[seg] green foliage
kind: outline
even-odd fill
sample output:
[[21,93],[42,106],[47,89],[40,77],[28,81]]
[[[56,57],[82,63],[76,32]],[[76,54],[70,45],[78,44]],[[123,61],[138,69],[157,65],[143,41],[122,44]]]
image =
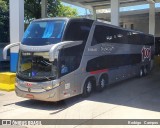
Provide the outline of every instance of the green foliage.
[[24,13],[25,17],[25,21],[30,22],[30,20],[33,20],[31,19],[36,18],[37,19],[41,17],[41,5],[40,7],[41,0],[24,0],[25,4],[24,5],[25,12]]
[[61,7],[58,14],[59,17],[77,17],[78,13],[77,10],[68,6],[61,5]]
[[0,42],[9,42],[9,9],[8,0],[7,1],[5,0],[0,0]]
[[[41,0],[24,0],[25,2],[24,9],[25,7],[25,21],[28,22],[29,22],[34,19],[38,19],[41,18]],[[50,16],[55,16],[59,13],[58,12],[60,5],[60,1],[58,0],[55,2],[52,1],[54,0],[48,0],[47,3],[47,12],[49,16],[52,15]]]
[[6,12],[8,9],[7,2],[3,0],[0,0],[0,12],[3,13],[1,12]]
[[47,16],[50,17],[54,17],[58,16],[59,12],[59,11],[61,8],[61,2],[58,0],[53,0],[55,1],[51,0],[48,0],[47,9]]
[[[61,0],[48,0],[47,9],[47,13],[48,17],[77,17],[78,14],[76,9],[73,9],[68,6],[64,6],[60,1]],[[9,42],[9,0],[0,0],[0,42]],[[28,23],[34,19],[38,19],[41,18],[41,0],[24,0],[25,4],[24,6],[25,8],[25,19],[26,23]]]
[[[64,6],[60,1],[61,0],[48,0],[47,7],[47,16],[50,17],[76,17],[78,14],[76,9],[73,9],[68,6]],[[33,19],[37,19],[41,18],[41,0],[25,0],[25,21],[28,22],[32,21]]]

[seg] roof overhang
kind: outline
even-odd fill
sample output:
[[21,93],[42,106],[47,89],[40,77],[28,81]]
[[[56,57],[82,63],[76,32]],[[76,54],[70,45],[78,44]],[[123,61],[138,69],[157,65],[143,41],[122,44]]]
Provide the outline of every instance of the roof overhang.
[[[97,9],[101,9],[110,8],[110,0],[61,0],[64,2],[74,5],[90,9],[94,8]],[[121,8],[122,7],[130,6],[135,5],[149,4],[148,3],[160,2],[160,0],[119,0]]]

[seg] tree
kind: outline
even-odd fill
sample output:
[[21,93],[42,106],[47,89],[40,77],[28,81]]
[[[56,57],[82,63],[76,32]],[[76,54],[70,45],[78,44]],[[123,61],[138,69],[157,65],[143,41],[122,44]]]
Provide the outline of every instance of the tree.
[[[48,1],[47,6],[47,16],[50,17],[56,17],[60,16],[63,17],[61,16],[66,17],[73,17],[78,15],[76,14],[78,14],[76,9],[73,9],[68,6],[61,5],[63,4],[59,1],[61,0],[48,0],[47,3]],[[25,0],[25,21],[28,22],[29,22],[34,19],[38,19],[41,18],[41,0]]]
[[[59,1],[61,0],[48,0],[47,9],[48,18],[49,17],[55,17],[59,16],[64,17],[73,17],[78,15],[76,14],[78,14],[76,9],[73,9],[67,6],[61,5],[63,4]],[[9,42],[9,0],[0,0],[0,42]],[[41,0],[24,0],[25,4],[25,21],[29,23],[30,21],[34,19],[38,19],[41,18]]]
[[8,1],[4,0],[0,0],[0,42],[9,42],[9,1],[7,0]]
[[77,17],[78,13],[77,10],[68,6],[61,5],[61,7],[58,13],[58,16],[61,17]]

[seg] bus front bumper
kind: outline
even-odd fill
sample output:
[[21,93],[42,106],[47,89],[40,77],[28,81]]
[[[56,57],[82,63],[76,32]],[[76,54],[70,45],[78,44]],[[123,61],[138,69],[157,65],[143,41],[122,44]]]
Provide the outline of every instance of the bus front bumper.
[[17,87],[15,87],[15,91],[17,96],[26,98],[31,99],[33,99],[43,101],[49,101],[54,102],[59,101],[58,92],[57,94],[58,89],[53,89],[48,91],[40,92],[36,93],[38,92],[34,93],[36,92],[28,92],[21,90]]

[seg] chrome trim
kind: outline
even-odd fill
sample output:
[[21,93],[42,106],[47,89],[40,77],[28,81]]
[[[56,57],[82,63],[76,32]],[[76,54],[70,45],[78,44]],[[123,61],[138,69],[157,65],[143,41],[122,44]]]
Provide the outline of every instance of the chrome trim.
[[20,44],[20,50],[30,52],[45,52],[50,50],[50,48],[54,46],[54,44],[41,46],[32,46]]
[[63,48],[66,48],[74,46],[79,45],[83,43],[83,41],[64,41],[66,42],[61,42],[52,46],[49,52],[49,60],[52,61],[53,61],[58,58],[59,50]]
[[20,42],[15,42],[17,43],[13,43],[6,46],[3,50],[3,57],[6,61],[7,57],[7,50],[13,47],[21,45],[20,44]]

